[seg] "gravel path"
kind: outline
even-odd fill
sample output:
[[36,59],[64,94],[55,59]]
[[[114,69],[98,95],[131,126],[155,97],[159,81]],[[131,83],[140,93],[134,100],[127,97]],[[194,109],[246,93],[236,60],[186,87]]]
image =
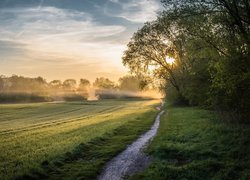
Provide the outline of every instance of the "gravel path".
[[100,176],[99,175],[98,180],[121,180],[130,175],[143,170],[144,169],[150,164],[151,159],[143,153],[143,149],[147,146],[156,134],[160,123],[160,117],[164,112],[165,111],[161,111],[157,116],[154,123],[149,131],[142,135],[135,141],[130,145],[128,146],[126,150],[125,150],[108,162]]

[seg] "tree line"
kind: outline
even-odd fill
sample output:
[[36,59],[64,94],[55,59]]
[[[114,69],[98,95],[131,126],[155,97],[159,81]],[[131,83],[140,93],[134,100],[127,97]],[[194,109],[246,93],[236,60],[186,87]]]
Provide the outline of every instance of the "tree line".
[[[160,13],[155,21],[145,23],[133,36],[128,44],[123,56],[123,63],[135,74],[145,74],[150,75],[161,82],[163,88],[166,93],[167,100],[175,104],[184,104],[204,107],[217,110],[226,120],[248,121],[249,117],[250,101],[250,60],[249,56],[250,24],[250,2],[246,0],[162,0],[164,7],[164,11]],[[168,58],[175,58],[174,64],[168,62]]]
[[82,78],[78,82],[74,79],[67,79],[63,81],[59,80],[54,80],[47,82],[44,78],[40,77],[32,78],[14,75],[8,77],[1,75],[0,78],[0,102],[36,102],[45,101],[64,100],[68,101],[81,100],[85,100],[88,98],[90,91],[94,91],[94,95],[101,99],[110,98],[127,98],[138,97],[137,93],[147,89],[149,84],[144,80],[146,79],[136,76],[127,75],[120,78],[118,83],[116,83],[105,77],[96,78],[92,85],[89,80]]

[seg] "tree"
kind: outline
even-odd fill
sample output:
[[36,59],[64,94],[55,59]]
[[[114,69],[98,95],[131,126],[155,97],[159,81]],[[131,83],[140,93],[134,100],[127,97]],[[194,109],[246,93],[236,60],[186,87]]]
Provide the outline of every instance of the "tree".
[[134,76],[130,75],[126,75],[126,76],[120,78],[119,81],[119,89],[123,91],[137,92],[141,91],[147,87],[149,83],[149,82],[148,78],[144,77]]
[[53,80],[48,84],[54,89],[59,90],[61,87],[62,89],[62,82],[59,80]]
[[72,92],[76,90],[76,84],[77,84],[76,80],[72,79],[68,79],[63,82],[63,87],[65,91],[71,91]]
[[[130,68],[132,72],[138,74],[143,73],[147,73],[166,80],[166,89],[177,92],[179,99],[187,100],[190,105],[202,105],[211,106],[222,111],[233,112],[233,114],[242,119],[247,116],[250,103],[246,99],[250,98],[249,91],[250,81],[249,40],[250,34],[249,1],[241,0],[178,0],[174,1],[170,0],[163,0],[166,10],[159,15],[157,20],[146,24],[134,34],[123,57],[123,63]],[[173,65],[166,61],[166,57],[172,57],[176,60]]]
[[[211,50],[216,50],[219,54],[210,62],[211,87],[210,85],[210,100],[213,106],[222,111],[231,112],[231,117],[234,116],[238,119],[247,119],[249,112],[250,104],[248,100],[250,97],[249,88],[250,90],[250,58],[249,54],[250,24],[250,10],[249,1],[241,0],[198,0],[194,1],[186,0],[178,0],[176,1],[164,0],[165,7],[168,7],[167,16],[169,16],[182,28],[195,39],[200,39],[209,46]],[[197,22],[194,24],[191,22]]]
[[168,79],[176,89],[179,92],[180,88],[176,78],[175,77],[173,71],[173,65],[168,63],[166,60],[166,56],[177,58],[173,48],[174,44],[170,41],[169,42],[170,38],[164,36],[164,34],[158,31],[159,29],[157,22],[150,22],[152,23],[147,23],[140,29],[136,32],[127,46],[127,50],[124,52],[123,61],[124,65],[129,67],[131,71],[137,74],[143,73],[150,74],[150,73],[160,78]]
[[90,84],[89,80],[85,79],[80,79],[79,85],[78,89],[80,90],[84,89],[89,86],[90,86]]
[[90,87],[90,83],[89,80],[85,79],[80,79],[78,90],[78,94],[79,93],[85,97],[86,99],[88,96],[88,92]]
[[95,95],[99,97],[101,99],[110,99],[117,98],[117,91],[116,93],[117,88],[114,82],[108,79],[109,78],[99,77],[101,78],[96,78],[95,83],[94,81],[93,85],[95,89]]
[[108,89],[112,90],[110,89],[115,89],[115,83],[107,78],[101,77],[100,78],[96,78],[95,82],[93,84],[96,88],[101,89]]
[[3,92],[4,90],[4,76],[0,75],[0,92]]
[[[146,23],[142,28],[135,33],[132,39],[128,44],[128,48],[125,52],[123,58],[123,63],[129,67],[131,71],[137,74],[144,73],[150,73],[154,76],[165,80],[169,83],[165,83],[172,86],[173,86],[178,95],[178,99],[181,101],[186,102],[186,97],[187,93],[185,91],[187,85],[191,88],[191,83],[189,83],[188,74],[193,73],[195,65],[199,58],[203,58],[197,56],[192,58],[192,53],[198,49],[196,48],[202,48],[200,45],[200,41],[193,40],[191,36],[187,34],[181,29],[179,30],[175,22],[170,18],[163,13],[157,20],[150,23]],[[168,58],[174,58],[175,60],[174,64],[167,62]],[[204,72],[204,76],[208,77],[208,71],[205,65]],[[192,100],[192,104],[198,104],[194,97]],[[209,60],[203,61],[203,66]]]

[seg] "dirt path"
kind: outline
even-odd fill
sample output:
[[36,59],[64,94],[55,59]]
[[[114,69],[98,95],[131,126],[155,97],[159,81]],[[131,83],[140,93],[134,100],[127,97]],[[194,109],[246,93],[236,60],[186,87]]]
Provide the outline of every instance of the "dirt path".
[[137,172],[141,171],[147,167],[150,163],[150,157],[146,156],[143,152],[143,150],[150,142],[156,134],[160,123],[160,118],[164,111],[161,111],[157,116],[154,123],[149,131],[142,135],[135,141],[130,145],[128,146],[126,150],[125,150],[108,162],[100,176],[97,178],[100,180],[119,180],[123,179],[128,176]]

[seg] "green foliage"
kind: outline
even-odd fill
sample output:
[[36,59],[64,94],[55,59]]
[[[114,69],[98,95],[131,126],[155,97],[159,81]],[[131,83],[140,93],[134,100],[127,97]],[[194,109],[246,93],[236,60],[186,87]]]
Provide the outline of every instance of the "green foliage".
[[[250,46],[250,25],[249,18],[250,6],[249,1],[241,0],[197,0],[193,1],[189,0],[162,0],[166,9],[159,15],[157,20],[147,23],[135,33],[128,45],[123,57],[123,63],[130,68],[133,73],[147,73],[162,79],[166,81],[166,85],[175,88],[177,102],[181,99],[188,100],[189,105],[197,105],[209,108],[212,107],[215,109],[228,114],[232,114],[233,119],[240,121],[249,121],[249,114],[248,110],[250,107],[249,101],[250,79],[249,75],[250,69],[250,56],[249,52]],[[173,65],[166,61],[166,57],[172,57],[176,60]],[[165,87],[166,91],[173,88]],[[168,92],[165,93],[169,97]]]
[[70,91],[68,92],[73,91],[76,89],[76,84],[77,84],[76,80],[72,79],[66,79],[63,83],[62,85],[65,91]]
[[125,76],[119,79],[120,87],[121,90],[126,91],[139,92],[141,90],[140,83],[141,83],[140,79],[134,76]]
[[49,82],[49,84],[52,88],[57,89],[63,88],[62,87],[62,82],[59,80],[51,80],[53,81]]
[[166,91],[167,101],[166,99],[167,103],[171,104],[175,106],[185,106],[189,105],[189,101],[183,97],[177,90],[176,92],[175,86],[174,88],[171,84],[167,84],[166,86],[165,93]]
[[101,78],[96,78],[95,83],[94,81],[93,86],[97,87],[95,88],[104,89],[111,89],[109,90],[115,89],[115,83],[108,79],[109,78],[99,77]]
[[167,113],[161,119],[160,127],[157,135],[147,151],[154,159],[152,164],[144,172],[133,177],[132,179],[198,179],[250,179],[250,149],[249,145],[250,127],[249,125],[231,125],[218,121],[218,117],[213,112],[196,108],[186,107],[167,107]]
[[218,108],[223,112],[232,111],[228,114],[235,120],[239,120],[247,122],[249,119],[249,115],[250,101],[249,103],[250,95],[250,68],[250,64],[249,60],[244,60],[240,58],[235,55],[234,58],[231,58],[226,61],[220,62],[216,65],[216,74],[214,79],[211,90],[211,94],[214,98],[213,99],[214,106]]

